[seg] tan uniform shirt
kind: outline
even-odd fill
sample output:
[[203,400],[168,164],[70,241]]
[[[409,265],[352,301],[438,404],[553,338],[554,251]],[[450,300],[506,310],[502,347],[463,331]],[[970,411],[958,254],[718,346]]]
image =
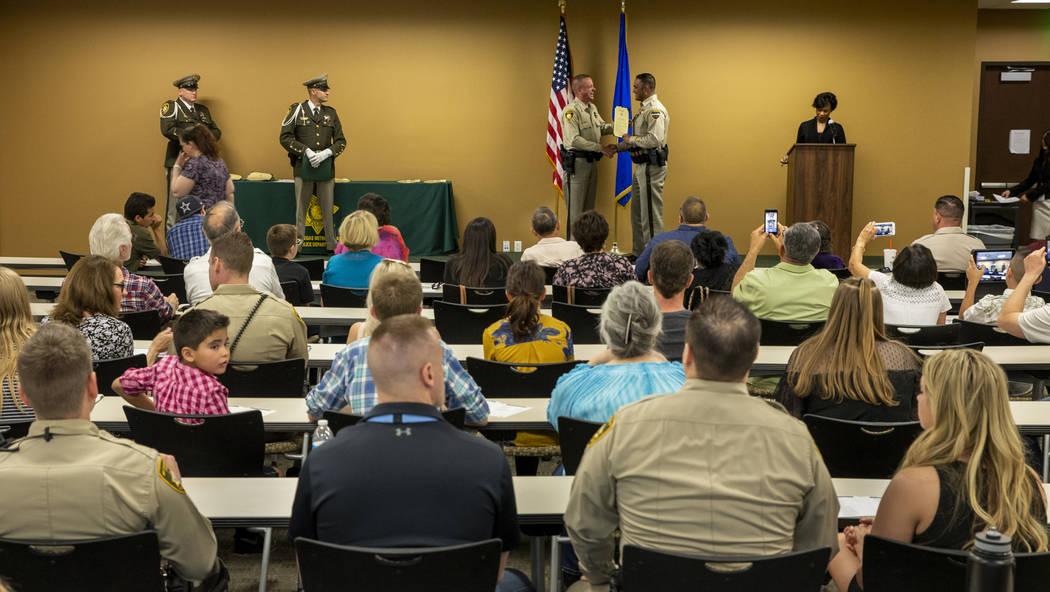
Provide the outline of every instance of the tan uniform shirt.
[[612,133],[614,127],[604,121],[593,102],[585,104],[578,99],[574,98],[563,111],[562,118],[563,144],[566,149],[600,152],[602,148],[600,141],[601,137]]
[[[216,566],[216,539],[208,520],[201,515],[180,485],[176,484],[155,450],[101,431],[90,420],[38,420],[30,426],[28,437],[13,444],[19,451],[0,455],[0,537],[20,539],[75,540],[136,533],[151,528],[157,531],[161,555],[174,563],[184,577],[198,581],[209,575]],[[52,438],[46,441],[42,436],[45,427],[49,427]]]
[[[264,299],[239,340],[231,357],[232,362],[255,362],[276,361],[295,358],[307,359],[308,355],[305,324],[289,303],[266,293]],[[201,301],[195,308],[213,310],[229,316],[228,338],[231,346],[253,308],[264,293],[259,291],[249,284],[225,284],[219,286],[211,296]]]
[[625,406],[595,435],[588,447],[574,481],[564,520],[584,574],[594,584],[606,583],[612,566],[612,532],[619,526],[623,543],[672,552],[710,556],[743,555],[769,555],[828,546],[836,550],[838,503],[830,476],[804,424],[776,406],[748,395],[745,384],[688,379],[680,393],[651,396]]
[[658,99],[657,95],[653,94],[642,102],[639,110],[633,119],[632,134],[630,140],[619,144],[622,150],[661,148],[667,144],[667,139],[669,120],[668,112],[664,106]]
[[962,271],[966,269],[973,250],[986,249],[983,241],[967,234],[960,226],[944,227],[937,229],[935,233],[925,235],[915,240],[913,244],[920,244],[929,248],[935,259],[938,271]]

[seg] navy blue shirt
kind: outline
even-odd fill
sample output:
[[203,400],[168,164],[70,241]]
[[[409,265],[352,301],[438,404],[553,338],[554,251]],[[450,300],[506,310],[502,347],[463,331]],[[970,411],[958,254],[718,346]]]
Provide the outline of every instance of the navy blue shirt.
[[[662,232],[652,238],[636,261],[635,266],[635,274],[638,280],[643,283],[648,283],[647,275],[650,265],[650,258],[654,247],[661,242],[668,240],[679,240],[690,246],[693,239],[699,233],[708,229],[704,226],[694,226],[687,224],[682,224],[675,230]],[[740,261],[739,255],[732,240],[728,235],[724,235],[728,244],[728,248],[725,258],[725,263],[738,265]]]

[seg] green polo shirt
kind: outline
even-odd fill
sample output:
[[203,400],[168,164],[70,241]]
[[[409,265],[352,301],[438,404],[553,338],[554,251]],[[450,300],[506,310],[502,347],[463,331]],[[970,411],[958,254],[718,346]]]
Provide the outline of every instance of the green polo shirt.
[[139,268],[141,257],[154,258],[162,253],[155,243],[149,229],[136,224],[133,220],[127,220],[130,226],[132,237],[131,253],[129,259],[125,265],[129,272],[135,273]]
[[763,319],[785,321],[826,321],[833,295],[839,284],[837,277],[825,269],[815,269],[810,263],[802,266],[782,262],[773,267],[754,269],[746,275],[733,291],[733,297],[747,306],[758,317]]

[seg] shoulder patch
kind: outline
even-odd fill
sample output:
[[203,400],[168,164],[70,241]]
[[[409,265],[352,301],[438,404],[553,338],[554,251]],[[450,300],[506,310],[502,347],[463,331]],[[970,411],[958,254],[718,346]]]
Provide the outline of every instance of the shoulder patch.
[[657,120],[661,117],[661,112],[659,111],[652,111],[650,115],[653,120]]
[[567,121],[571,121],[574,117],[575,116],[574,111],[570,110],[565,110],[564,113],[565,118]]
[[171,106],[169,102],[165,102],[164,104],[163,102],[161,109],[161,113],[162,115],[166,115],[169,110]]
[[186,493],[180,483],[175,482],[174,477],[170,470],[164,461],[163,458],[158,456],[157,463],[158,461],[158,474],[162,481],[163,481],[174,490],[179,493],[185,495]]
[[602,439],[612,428],[616,417],[615,413],[612,417],[598,429],[589,441],[587,445],[588,448],[594,445]]

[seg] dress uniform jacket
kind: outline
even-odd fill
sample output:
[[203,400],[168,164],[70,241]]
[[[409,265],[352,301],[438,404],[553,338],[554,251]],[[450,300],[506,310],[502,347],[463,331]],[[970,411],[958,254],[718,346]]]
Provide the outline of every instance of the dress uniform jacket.
[[[155,450],[101,431],[91,421],[80,419],[61,420],[38,420],[31,425],[27,437],[11,445],[19,451],[0,453],[0,537],[16,539],[76,540],[135,533],[151,528],[157,531],[161,556],[175,564],[183,578],[202,580],[216,568],[216,539],[208,520],[200,514],[181,486],[173,481],[172,475]],[[44,429],[49,428],[51,439],[44,437]]]
[[336,109],[321,104],[318,116],[313,115],[310,101],[292,104],[281,128],[280,143],[288,152],[293,161],[294,175],[300,177],[302,161],[306,149],[309,148],[316,152],[331,148],[333,159],[340,155],[347,144]]
[[219,312],[229,317],[228,338],[231,346],[251,312],[261,300],[261,304],[249,323],[231,355],[231,362],[253,362],[276,361],[295,358],[307,359],[308,355],[305,324],[290,304],[267,293],[261,292],[249,284],[225,284],[219,286],[210,297],[203,300],[195,307]]
[[592,438],[573,483],[565,522],[583,572],[592,584],[605,584],[612,567],[612,532],[619,526],[623,543],[677,553],[707,556],[771,555],[827,546],[836,551],[838,502],[830,476],[804,424],[786,413],[781,406],[748,396],[745,384],[689,379],[679,393],[651,396],[621,408]]
[[169,140],[166,151],[164,165],[167,169],[172,167],[181,151],[181,147],[178,136],[178,132],[192,127],[199,123],[206,125],[218,141],[221,135],[221,131],[214,121],[207,107],[199,103],[195,103],[192,110],[180,99],[171,99],[163,103],[160,112],[160,129],[163,136]]
[[601,152],[602,147],[600,143],[601,136],[613,133],[613,126],[604,121],[593,102],[585,104],[575,97],[564,110],[562,116],[563,138],[563,144],[566,149],[579,150],[593,152]]

